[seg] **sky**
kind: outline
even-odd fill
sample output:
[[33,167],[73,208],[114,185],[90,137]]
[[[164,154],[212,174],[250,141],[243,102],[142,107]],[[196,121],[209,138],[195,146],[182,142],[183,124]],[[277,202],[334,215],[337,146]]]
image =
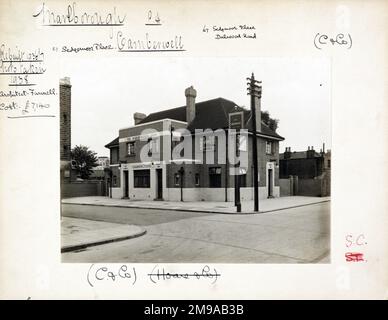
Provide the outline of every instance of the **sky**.
[[103,146],[118,136],[119,129],[133,125],[133,116],[134,112],[150,113],[185,105],[184,90],[192,84],[198,93],[195,101],[199,102],[219,97],[234,101],[237,105],[250,107],[250,97],[246,94],[247,83],[246,79],[253,71],[256,79],[262,81],[262,110],[268,111],[272,118],[279,119],[278,133],[286,139],[280,143],[280,152],[284,151],[285,147],[291,147],[291,151],[302,151],[313,145],[318,152],[324,142],[326,149],[331,149],[330,61],[326,59],[310,58],[207,58],[137,57],[85,59],[73,57],[61,61],[61,77],[70,77],[72,88],[72,147],[80,144],[88,146],[100,156],[108,156],[110,151]]

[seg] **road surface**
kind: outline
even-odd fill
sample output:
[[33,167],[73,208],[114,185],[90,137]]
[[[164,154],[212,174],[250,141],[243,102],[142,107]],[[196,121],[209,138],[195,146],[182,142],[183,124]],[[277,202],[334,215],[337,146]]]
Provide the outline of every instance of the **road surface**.
[[88,248],[79,251],[62,253],[62,262],[118,262],[153,263],[157,262],[172,263],[200,263],[204,262],[215,263],[328,263],[330,246],[330,202],[316,204],[262,214],[239,215],[235,214],[220,214],[144,209],[62,204],[63,216],[143,226],[147,231],[146,235],[133,239]]

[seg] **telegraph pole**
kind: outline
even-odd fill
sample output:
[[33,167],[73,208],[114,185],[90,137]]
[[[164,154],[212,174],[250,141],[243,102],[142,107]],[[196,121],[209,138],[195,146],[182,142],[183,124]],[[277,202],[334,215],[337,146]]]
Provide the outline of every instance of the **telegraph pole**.
[[240,160],[238,159],[240,155],[240,147],[239,143],[240,135],[240,131],[244,125],[244,114],[241,110],[240,112],[229,113],[229,129],[233,129],[236,130],[235,141],[235,151],[234,158],[239,160],[234,166],[235,171],[234,172],[234,191],[235,191],[234,195],[235,205],[237,209],[237,212],[241,212],[240,188]]
[[259,176],[258,167],[258,163],[257,140],[257,133],[256,118],[256,114],[255,97],[260,100],[261,98],[262,89],[261,85],[261,81],[255,80],[253,72],[251,78],[247,78],[248,82],[248,93],[251,97],[251,118],[253,142],[253,171],[254,193],[254,211],[259,212],[259,203],[258,180],[258,174]]

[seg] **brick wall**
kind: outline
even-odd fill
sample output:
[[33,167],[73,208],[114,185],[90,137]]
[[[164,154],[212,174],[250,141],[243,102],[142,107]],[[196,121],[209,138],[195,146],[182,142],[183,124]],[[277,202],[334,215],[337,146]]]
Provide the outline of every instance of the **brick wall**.
[[70,161],[71,141],[71,85],[69,84],[60,83],[60,91],[59,89],[60,95],[60,113],[59,117],[60,125],[60,159],[64,161]]
[[61,184],[61,197],[64,198],[76,197],[89,196],[102,196],[106,195],[106,187],[104,181],[84,181],[82,182],[74,182],[68,183],[66,182]]

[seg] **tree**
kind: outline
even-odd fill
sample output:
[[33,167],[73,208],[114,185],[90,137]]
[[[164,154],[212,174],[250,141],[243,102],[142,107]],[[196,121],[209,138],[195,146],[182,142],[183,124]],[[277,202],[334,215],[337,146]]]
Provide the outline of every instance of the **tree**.
[[[274,131],[276,131],[278,127],[279,120],[277,119],[271,118],[271,117],[268,111],[261,111],[261,118],[262,122],[264,122],[268,127]],[[246,109],[248,109],[244,106],[241,108]]]
[[77,173],[81,179],[88,179],[93,171],[93,167],[96,167],[98,164],[98,160],[95,152],[90,150],[87,146],[79,145],[74,147],[71,151],[71,157],[73,165]]
[[279,120],[278,119],[274,119],[270,117],[270,115],[268,111],[261,111],[261,114],[262,120],[268,127],[274,131],[276,131],[278,127]]

